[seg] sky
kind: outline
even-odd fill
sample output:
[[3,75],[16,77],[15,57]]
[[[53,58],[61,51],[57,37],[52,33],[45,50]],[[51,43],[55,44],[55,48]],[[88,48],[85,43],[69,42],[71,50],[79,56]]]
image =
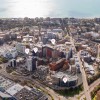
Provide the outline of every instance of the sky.
[[100,0],[0,0],[0,17],[49,17],[47,16],[52,17],[100,17],[100,12],[99,8],[100,4]]

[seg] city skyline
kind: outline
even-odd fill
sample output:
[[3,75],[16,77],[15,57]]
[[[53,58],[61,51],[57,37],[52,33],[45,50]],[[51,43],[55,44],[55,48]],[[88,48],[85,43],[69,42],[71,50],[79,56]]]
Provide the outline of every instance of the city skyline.
[[94,0],[0,0],[0,100],[59,100],[100,100],[100,12],[99,7],[100,1],[98,0],[92,1]]

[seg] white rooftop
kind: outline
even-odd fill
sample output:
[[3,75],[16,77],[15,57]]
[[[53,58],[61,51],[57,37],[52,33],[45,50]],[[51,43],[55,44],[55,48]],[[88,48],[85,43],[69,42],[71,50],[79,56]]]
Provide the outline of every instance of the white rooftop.
[[13,96],[14,95],[18,92],[24,88],[24,87],[18,84],[17,84],[13,86],[7,90],[5,91],[8,93]]

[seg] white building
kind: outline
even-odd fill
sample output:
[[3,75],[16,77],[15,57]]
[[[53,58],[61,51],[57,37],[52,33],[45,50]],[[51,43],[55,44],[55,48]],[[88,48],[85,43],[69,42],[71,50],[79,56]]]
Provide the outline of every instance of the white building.
[[37,67],[37,63],[36,58],[34,58],[30,56],[26,59],[26,63],[27,69],[28,71],[32,71],[36,69]]
[[28,71],[32,71],[32,57],[28,57],[26,60],[26,64],[27,68]]

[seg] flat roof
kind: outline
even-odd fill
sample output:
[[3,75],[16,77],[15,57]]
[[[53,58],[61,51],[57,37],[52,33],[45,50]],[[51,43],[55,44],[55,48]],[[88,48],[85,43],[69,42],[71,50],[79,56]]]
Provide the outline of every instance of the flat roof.
[[66,77],[68,80],[69,81],[77,80],[78,79],[77,75],[74,75],[73,77],[73,75],[61,72],[58,72],[54,75],[52,75],[53,77],[63,79],[63,77]]
[[13,96],[14,95],[24,88],[24,87],[18,84],[16,84],[10,88],[6,90],[6,92]]

